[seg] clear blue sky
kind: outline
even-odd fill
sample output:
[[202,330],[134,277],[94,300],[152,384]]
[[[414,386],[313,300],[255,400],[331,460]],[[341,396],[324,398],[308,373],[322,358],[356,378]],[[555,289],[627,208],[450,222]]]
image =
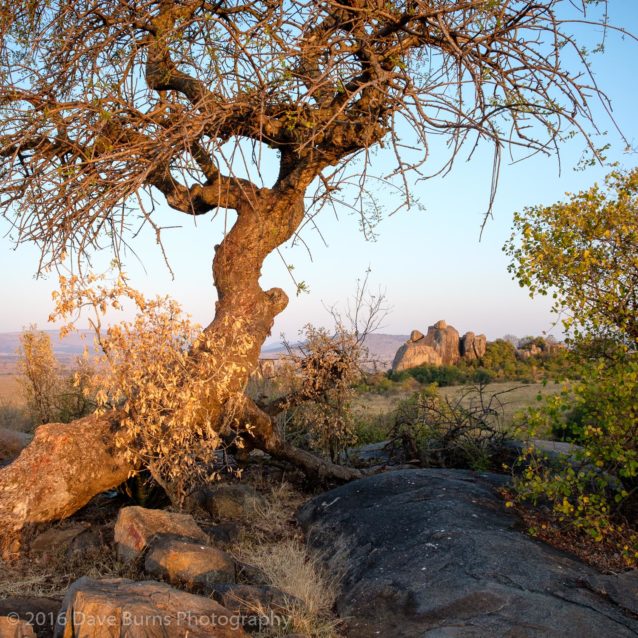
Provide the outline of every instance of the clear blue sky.
[[[564,192],[582,189],[601,179],[608,170],[602,166],[574,172],[584,143],[578,139],[562,147],[562,175],[555,160],[539,156],[513,166],[504,162],[493,215],[479,243],[480,224],[488,202],[491,174],[491,150],[486,147],[468,164],[461,156],[450,176],[415,184],[414,193],[427,210],[403,211],[380,222],[377,242],[366,242],[358,228],[357,219],[345,212],[337,220],[326,210],[319,221],[327,246],[311,230],[303,236],[312,249],[312,261],[303,247],[285,248],[282,255],[295,266],[294,277],[307,283],[311,293],[295,297],[294,286],[280,257],[272,255],[264,267],[263,286],[282,286],[290,294],[291,302],[274,326],[271,342],[283,331],[293,340],[304,323],[329,324],[323,304],[345,303],[357,280],[370,265],[372,285],[384,289],[392,309],[383,332],[406,333],[415,328],[423,329],[442,317],[462,331],[485,332],[490,339],[510,332],[521,336],[550,330],[552,321],[547,300],[532,300],[507,274],[507,259],[500,250],[510,233],[513,212],[527,205],[551,203],[564,197]],[[215,298],[211,275],[212,246],[220,241],[224,219],[199,218],[195,222],[176,213],[163,216],[165,225],[181,224],[181,228],[166,231],[165,244],[176,277],[173,281],[149,232],[134,245],[144,266],[131,257],[125,266],[135,285],[148,294],[172,294],[198,322],[207,323],[212,317]],[[4,236],[0,241],[1,296],[0,331],[18,330],[33,322],[45,329],[56,278],[34,280],[38,254],[32,246],[22,246],[16,250]],[[638,147],[636,62],[638,58],[638,44],[610,34],[605,55],[595,56],[594,69],[599,83],[611,98],[615,116],[628,140]],[[638,34],[638,1],[614,0],[609,4],[612,21]],[[606,141],[613,145],[607,156],[627,167],[638,165],[638,156],[625,152],[624,143],[601,114],[601,127],[609,132]],[[8,228],[6,222],[0,222],[2,236]],[[387,201],[388,209],[397,202]]]

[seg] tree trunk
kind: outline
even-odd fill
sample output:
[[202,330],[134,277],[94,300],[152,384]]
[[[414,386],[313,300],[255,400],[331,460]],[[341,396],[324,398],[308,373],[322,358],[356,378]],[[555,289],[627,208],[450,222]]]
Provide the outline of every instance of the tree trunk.
[[[362,475],[355,470],[334,465],[288,444],[278,435],[271,418],[242,395],[250,375],[256,366],[261,348],[270,332],[276,316],[287,304],[287,297],[282,289],[262,290],[259,283],[263,261],[272,251],[291,237],[304,217],[303,195],[317,168],[300,164],[281,177],[274,188],[254,190],[237,203],[238,220],[216,250],[213,266],[214,279],[218,294],[214,321],[205,329],[212,354],[219,357],[219,379],[206,406],[208,413],[217,414],[221,429],[228,403],[241,410],[234,418],[235,428],[250,422],[250,432],[244,433],[253,445],[276,457],[297,464],[311,476],[346,481]],[[91,416],[67,425],[53,424],[38,427],[34,440],[12,464],[0,471],[0,547],[5,557],[19,551],[23,533],[29,526],[63,518],[75,512],[96,495],[123,482],[134,469],[112,446],[113,434],[117,427],[117,413],[101,416]]]
[[116,425],[116,414],[100,416],[92,415],[68,424],[55,423],[41,426],[36,430],[34,439],[10,465],[0,470],[0,548],[2,557],[6,559],[20,551],[24,533],[33,525],[60,519],[69,516],[85,505],[94,496],[125,481],[134,468],[113,448],[113,429]]

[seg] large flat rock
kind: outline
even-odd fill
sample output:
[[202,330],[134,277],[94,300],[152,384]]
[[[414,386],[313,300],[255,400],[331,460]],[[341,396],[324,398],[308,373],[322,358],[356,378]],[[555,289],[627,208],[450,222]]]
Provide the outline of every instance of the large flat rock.
[[[526,536],[518,516],[506,508],[495,489],[504,483],[504,477],[458,470],[423,469],[389,472],[347,484],[317,497],[301,508],[298,515],[312,545],[324,551],[329,561],[345,560],[346,575],[336,609],[346,621],[348,638],[383,636],[424,638],[505,636],[512,637],[625,637],[638,635],[637,597],[638,583],[631,575],[605,576],[571,557]],[[344,558],[335,557],[335,545],[343,545]]]
[[164,583],[150,581],[136,582],[125,579],[92,579],[83,576],[70,587],[64,599],[54,634],[55,638],[246,638],[239,617],[209,598],[194,595],[175,589]]

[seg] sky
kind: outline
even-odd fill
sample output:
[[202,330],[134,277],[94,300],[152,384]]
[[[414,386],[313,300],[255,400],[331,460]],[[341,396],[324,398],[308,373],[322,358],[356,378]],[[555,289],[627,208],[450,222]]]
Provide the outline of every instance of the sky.
[[[326,210],[318,220],[323,240],[312,230],[303,235],[311,254],[301,246],[287,247],[268,258],[263,270],[262,287],[280,286],[290,295],[289,307],[277,318],[269,342],[279,341],[281,332],[293,341],[304,324],[331,325],[325,306],[344,306],[367,269],[371,269],[369,280],[373,291],[383,291],[391,309],[380,332],[406,334],[444,319],[462,333],[468,330],[485,334],[492,340],[510,332],[519,336],[551,332],[559,337],[548,299],[532,299],[507,273],[508,258],[501,250],[511,231],[513,213],[529,205],[550,204],[603,179],[609,168],[602,165],[574,171],[584,146],[578,138],[561,146],[561,172],[556,159],[539,156],[514,164],[503,163],[493,213],[479,241],[481,225],[489,200],[492,161],[491,148],[482,147],[469,163],[462,155],[449,175],[413,184],[413,195],[423,205],[385,217],[377,228],[377,241],[366,241],[358,227],[358,219],[344,211],[337,218]],[[163,211],[159,222],[180,227],[165,231],[164,243],[175,277],[168,270],[150,232],[136,239],[135,248],[141,262],[131,256],[125,260],[126,271],[134,285],[148,295],[171,294],[198,323],[207,324],[213,317],[215,296],[211,272],[213,246],[221,241],[224,225],[223,215],[193,219]],[[46,322],[52,308],[51,293],[56,287],[57,275],[36,279],[38,253],[32,245],[15,248],[7,235],[8,223],[0,219],[0,332],[13,331],[34,323],[41,328],[56,327]],[[593,66],[597,81],[611,99],[615,117],[629,143],[638,148],[636,61],[638,57],[638,43],[609,34],[605,53],[594,57]],[[603,143],[611,143],[607,158],[629,168],[638,164],[637,155],[626,151],[626,144],[599,108],[597,120],[608,133]],[[638,1],[616,0],[610,3],[610,21],[638,34]],[[285,263],[294,265],[294,278],[307,284],[309,291],[298,296]],[[398,202],[386,192],[382,203],[391,211]]]

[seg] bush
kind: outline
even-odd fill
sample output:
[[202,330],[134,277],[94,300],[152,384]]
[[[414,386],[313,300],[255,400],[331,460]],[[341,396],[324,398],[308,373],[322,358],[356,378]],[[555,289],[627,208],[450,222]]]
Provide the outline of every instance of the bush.
[[400,404],[395,413],[391,437],[394,444],[400,446],[410,460],[418,460],[424,466],[468,468],[482,470],[492,467],[496,456],[501,452],[506,433],[503,422],[503,410],[498,395],[485,396],[484,386],[473,386],[454,398],[442,398],[437,391],[436,386],[432,385]]
[[558,521],[566,527],[581,530],[597,541],[614,542],[629,564],[635,564],[638,557],[638,537],[628,529],[635,525],[638,502],[636,492],[638,485],[638,359],[633,356],[611,362],[590,363],[581,381],[567,388],[559,395],[549,398],[541,407],[529,410],[527,425],[533,428],[550,428],[562,438],[580,444],[571,455],[552,465],[532,445],[521,460],[524,471],[515,481],[515,488],[519,499],[537,503],[548,500]]

